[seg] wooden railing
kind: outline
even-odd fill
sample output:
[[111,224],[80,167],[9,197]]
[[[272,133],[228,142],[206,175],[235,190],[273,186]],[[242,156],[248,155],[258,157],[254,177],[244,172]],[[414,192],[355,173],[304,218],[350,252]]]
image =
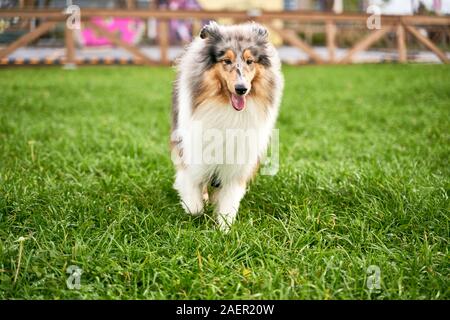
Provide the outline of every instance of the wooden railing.
[[[332,63],[351,63],[356,54],[366,50],[388,33],[395,33],[397,41],[398,58],[400,62],[407,62],[407,56],[406,33],[409,33],[428,49],[438,56],[443,63],[449,63],[447,55],[417,29],[417,26],[442,26],[450,29],[450,16],[380,16],[380,29],[371,30],[365,37],[350,48],[342,58],[336,60],[336,36],[340,22],[356,23],[364,26],[371,16],[362,14],[339,14],[316,12],[294,11],[181,11],[134,9],[120,10],[98,9],[81,9],[81,20],[99,35],[106,38],[116,45],[128,51],[140,62],[146,64],[170,64],[168,55],[169,41],[169,27],[168,23],[170,19],[193,19],[214,20],[224,18],[229,18],[235,21],[255,21],[265,24],[275,32],[287,43],[298,48],[309,56],[310,60],[319,64]],[[141,18],[154,18],[158,20],[158,33],[160,56],[160,60],[151,59],[136,46],[124,42],[115,34],[101,27],[90,22],[93,17],[118,17]],[[60,23],[65,22],[68,16],[62,10],[0,10],[0,18],[20,17],[22,19],[40,18],[41,22],[39,26],[7,46],[0,51],[0,59],[5,58],[19,48],[25,46],[40,37]],[[292,30],[281,28],[274,24],[275,20],[286,22],[291,21],[303,23],[321,23],[325,25],[326,41],[328,52],[328,60],[321,56]],[[76,56],[73,31],[66,26],[65,39],[65,53],[64,64],[74,64],[78,62]]]

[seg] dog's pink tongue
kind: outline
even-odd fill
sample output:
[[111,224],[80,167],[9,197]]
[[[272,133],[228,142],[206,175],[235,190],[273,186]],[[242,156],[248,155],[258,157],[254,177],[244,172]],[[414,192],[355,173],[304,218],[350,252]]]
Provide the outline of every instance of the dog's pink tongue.
[[231,98],[232,106],[238,111],[240,111],[244,109],[245,105],[245,98],[244,96],[240,96],[238,95],[232,94]]

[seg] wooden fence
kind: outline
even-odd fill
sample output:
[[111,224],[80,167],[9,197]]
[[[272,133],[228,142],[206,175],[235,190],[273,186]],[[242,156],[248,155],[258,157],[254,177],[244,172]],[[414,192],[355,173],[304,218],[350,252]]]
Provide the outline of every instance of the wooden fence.
[[[316,12],[294,11],[218,11],[172,11],[168,10],[134,9],[121,10],[111,9],[85,9],[81,8],[81,21],[94,30],[100,36],[107,38],[110,42],[132,54],[136,62],[149,65],[167,65],[171,63],[168,56],[169,42],[169,19],[192,19],[213,20],[228,18],[238,22],[245,21],[255,21],[265,24],[282,38],[284,42],[305,52],[311,61],[320,64],[344,64],[351,63],[356,54],[369,48],[389,33],[396,35],[398,59],[402,64],[408,60],[406,40],[406,33],[409,33],[434,54],[444,63],[449,63],[446,53],[419,31],[418,26],[441,26],[445,28],[450,28],[450,17],[444,16],[390,16],[384,15],[380,17],[380,28],[372,30],[364,37],[355,44],[340,59],[336,59],[336,37],[340,23],[353,23],[365,26],[370,16],[362,14],[339,14]],[[122,41],[118,35],[90,22],[93,17],[117,17],[140,18],[144,19],[153,18],[158,20],[158,33],[160,56],[160,60],[154,60],[144,53],[138,47]],[[18,48],[23,47],[32,42],[51,30],[59,23],[65,23],[69,16],[61,9],[45,10],[29,9],[31,10],[0,10],[0,18],[6,18],[19,17],[25,20],[38,18],[41,22],[39,26],[0,50],[0,60],[5,59]],[[274,22],[276,20],[284,22],[292,21],[304,23],[320,23],[325,25],[326,43],[328,54],[328,59],[323,58],[315,49],[299,37],[295,31],[277,26]],[[62,63],[67,64],[79,64],[83,63],[76,56],[74,31],[65,24],[65,56]]]

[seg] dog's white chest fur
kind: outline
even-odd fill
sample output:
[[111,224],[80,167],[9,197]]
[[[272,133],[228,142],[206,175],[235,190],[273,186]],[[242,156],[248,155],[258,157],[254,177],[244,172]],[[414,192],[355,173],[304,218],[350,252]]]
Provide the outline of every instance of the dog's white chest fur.
[[268,110],[264,110],[264,107],[256,105],[253,100],[249,99],[245,109],[237,112],[231,105],[210,105],[206,104],[199,106],[189,120],[189,133],[183,137],[183,148],[184,160],[191,164],[192,173],[195,180],[201,182],[208,181],[213,177],[222,183],[226,184],[236,179],[244,181],[254,171],[257,164],[266,151],[274,120],[274,115]]

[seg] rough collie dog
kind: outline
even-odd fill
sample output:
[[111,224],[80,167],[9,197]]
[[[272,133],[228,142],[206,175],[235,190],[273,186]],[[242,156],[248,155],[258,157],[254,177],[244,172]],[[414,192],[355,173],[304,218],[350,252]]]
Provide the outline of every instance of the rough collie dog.
[[[260,161],[265,155],[278,112],[283,86],[279,57],[274,47],[269,43],[267,29],[256,23],[228,26],[219,25],[211,21],[191,43],[177,63],[177,76],[173,90],[172,125],[171,143],[172,159],[176,167],[176,176],[174,188],[178,191],[184,211],[193,215],[202,214],[205,202],[209,199],[215,206],[219,228],[227,232],[236,216],[240,202],[246,191],[247,184],[258,169]],[[208,188],[211,194],[208,198]]]

